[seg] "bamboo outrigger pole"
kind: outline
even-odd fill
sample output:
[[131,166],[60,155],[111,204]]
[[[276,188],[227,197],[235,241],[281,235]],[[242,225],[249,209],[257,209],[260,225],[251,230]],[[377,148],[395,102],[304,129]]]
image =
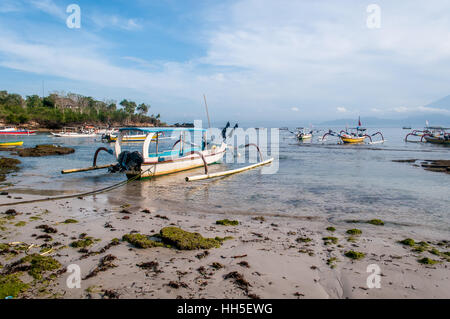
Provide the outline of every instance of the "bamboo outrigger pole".
[[188,177],[185,178],[187,182],[208,179],[235,174],[261,166],[271,163],[271,162],[275,159],[271,158],[270,159],[251,165],[244,167],[236,169],[220,172],[208,174],[199,175]]
[[87,168],[74,169],[62,170],[61,173],[63,174],[67,174],[81,172],[96,170],[101,169],[105,169],[113,166],[116,164],[108,164],[106,165],[97,166],[85,167]]

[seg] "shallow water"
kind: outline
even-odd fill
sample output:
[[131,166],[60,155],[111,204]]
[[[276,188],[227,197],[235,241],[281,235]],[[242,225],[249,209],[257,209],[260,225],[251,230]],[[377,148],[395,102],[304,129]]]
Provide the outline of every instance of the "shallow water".
[[[104,199],[110,204],[129,203],[146,205],[153,204],[168,210],[216,213],[294,216],[314,216],[328,219],[333,223],[339,223],[345,220],[379,218],[387,222],[386,227],[406,228],[422,234],[444,236],[448,238],[450,234],[450,201],[449,196],[450,174],[431,172],[415,167],[408,163],[394,163],[393,159],[449,159],[450,147],[427,144],[403,143],[407,131],[395,128],[385,128],[383,132],[387,142],[383,144],[367,145],[336,145],[337,139],[329,138],[325,145],[317,142],[317,135],[312,143],[298,143],[288,131],[280,131],[279,148],[279,171],[272,175],[263,175],[258,169],[220,179],[186,183],[184,177],[204,173],[202,168],[148,181],[134,182],[104,195]],[[43,143],[58,143],[75,148],[76,152],[71,155],[36,158],[21,158],[22,170],[15,176],[10,177],[8,181],[15,184],[11,192],[46,196],[89,191],[114,184],[125,179],[123,174],[109,174],[106,170],[67,175],[59,173],[63,169],[91,166],[94,152],[99,146],[106,146],[97,139],[63,139],[43,135],[23,137],[25,147]],[[114,163],[114,157],[103,152],[99,154],[98,164]],[[211,167],[211,171],[235,168],[244,164],[219,164]]]

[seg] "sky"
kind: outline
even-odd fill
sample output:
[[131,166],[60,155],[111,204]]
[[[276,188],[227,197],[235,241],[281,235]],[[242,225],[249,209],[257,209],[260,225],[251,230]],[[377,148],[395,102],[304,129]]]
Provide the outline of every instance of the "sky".
[[[151,105],[150,113],[160,113],[163,120],[174,122],[206,118],[202,94],[206,95],[213,123],[224,121],[324,121],[338,118],[377,117],[393,118],[416,112],[450,115],[450,109],[425,107],[430,103],[450,94],[450,0],[398,0],[394,1],[330,0],[313,1],[299,0],[108,0],[83,1],[67,0],[0,0],[0,89],[25,95],[59,92],[74,92],[104,100],[125,98]],[[73,11],[65,12],[72,3],[80,7],[81,28],[69,28],[66,21]]]

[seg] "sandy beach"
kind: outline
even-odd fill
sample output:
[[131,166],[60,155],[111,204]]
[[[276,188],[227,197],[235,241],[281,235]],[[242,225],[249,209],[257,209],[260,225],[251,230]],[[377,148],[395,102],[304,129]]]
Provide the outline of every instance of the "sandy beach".
[[[161,204],[150,203],[144,207],[118,201],[117,205],[106,204],[105,194],[90,197],[5,207],[0,208],[0,215],[2,223],[0,243],[9,244],[9,249],[0,253],[1,273],[19,273],[21,280],[30,287],[20,294],[19,298],[319,298],[450,298],[450,277],[447,238],[416,238],[414,234],[398,233],[389,224],[375,225],[362,221],[332,223],[321,217],[307,216],[303,217],[219,214],[169,209]],[[162,247],[138,248],[122,240],[123,235],[134,233],[146,235],[157,234],[163,227],[177,227],[189,232],[198,232],[204,237],[233,237],[224,241],[220,248],[189,250]],[[26,268],[16,270],[10,266],[28,254],[42,254],[58,261],[61,265],[43,273],[41,279],[32,278]],[[65,270],[73,263],[81,268],[81,288],[68,288],[67,279],[72,273]],[[380,288],[369,288],[367,284],[368,268],[372,263],[380,268]],[[0,203],[37,198],[36,195],[1,195]],[[93,243],[84,249],[70,247],[74,241],[92,237]],[[238,220],[239,226],[216,225],[216,221],[221,219]],[[349,251],[365,254],[360,260],[347,257]],[[412,247],[398,242],[410,236],[415,242]],[[350,229],[361,230],[361,234],[348,235]],[[418,261],[426,261],[438,261],[434,264],[423,264]]]

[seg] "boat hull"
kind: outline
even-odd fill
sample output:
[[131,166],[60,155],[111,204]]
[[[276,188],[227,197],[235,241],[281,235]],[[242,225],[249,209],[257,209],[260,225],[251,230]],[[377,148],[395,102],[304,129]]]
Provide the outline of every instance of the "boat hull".
[[424,137],[426,141],[426,142],[436,144],[450,144],[450,139],[446,139],[437,137],[432,137],[426,136]]
[[364,143],[365,137],[351,138],[345,137],[341,137],[342,142],[346,144],[357,144]]
[[[138,175],[140,175],[140,179],[145,179],[157,176],[161,176],[197,168],[205,166],[203,160],[198,154],[192,154],[187,156],[171,159],[160,162],[144,162],[141,166],[140,172],[132,171],[126,171],[125,173],[129,179],[134,178]],[[202,152],[207,165],[213,164],[219,162],[223,157],[226,151],[226,145],[222,145],[222,146],[209,151]]]
[[297,136],[298,140],[302,141],[305,140],[310,140],[312,138],[312,134],[303,134],[305,135]]
[[0,131],[0,136],[9,136],[26,135],[35,135],[36,131]]
[[13,142],[0,142],[0,148],[11,147],[15,147],[22,146],[24,142],[22,141],[17,141]]
[[56,137],[64,137],[75,138],[92,137],[97,137],[97,135],[93,133],[94,134],[83,134],[75,133],[71,134],[67,133],[54,133],[52,132],[51,134]]

